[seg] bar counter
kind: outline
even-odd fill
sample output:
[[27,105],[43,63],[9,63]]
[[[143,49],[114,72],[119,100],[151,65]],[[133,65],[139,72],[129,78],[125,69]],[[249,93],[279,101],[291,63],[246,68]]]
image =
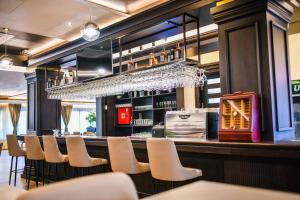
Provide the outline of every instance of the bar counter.
[[[171,138],[175,142],[178,153],[183,166],[197,168],[201,169],[203,173],[201,180],[205,180],[242,185],[266,188],[278,190],[295,192],[300,193],[300,142],[296,141],[275,143],[270,142],[252,143],[226,142],[219,142],[216,140],[206,140],[190,138]],[[109,159],[106,137],[84,137],[87,148],[91,156]],[[138,191],[148,194],[152,194],[153,188],[153,181],[149,172],[148,174],[134,175],[132,177],[137,187]],[[146,138],[141,138],[131,137],[136,156],[139,161],[148,162],[146,146]],[[57,137],[60,150],[64,153],[66,153],[65,141],[64,137]],[[160,190],[170,189],[170,183],[160,182]],[[175,183],[175,186],[179,186],[191,182],[191,181],[180,183]],[[17,139],[23,140],[24,136],[20,135]],[[110,171],[109,167],[105,170]],[[70,172],[72,169],[68,169]]]

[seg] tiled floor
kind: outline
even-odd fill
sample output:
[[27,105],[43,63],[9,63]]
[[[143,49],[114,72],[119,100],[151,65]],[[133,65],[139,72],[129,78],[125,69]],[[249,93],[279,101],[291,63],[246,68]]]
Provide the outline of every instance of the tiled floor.
[[[11,158],[8,154],[8,151],[4,150],[3,150],[0,157],[0,186],[4,185],[8,185],[9,179],[9,172],[10,168]],[[20,177],[21,175],[19,172],[17,175],[16,187],[26,189],[26,180]],[[19,158],[18,161],[18,169],[22,169],[24,166],[24,158]],[[35,187],[35,182],[31,180],[30,187],[31,188]],[[12,178],[11,185],[13,185],[14,181],[14,175],[13,173]],[[15,166],[14,164],[13,166]]]

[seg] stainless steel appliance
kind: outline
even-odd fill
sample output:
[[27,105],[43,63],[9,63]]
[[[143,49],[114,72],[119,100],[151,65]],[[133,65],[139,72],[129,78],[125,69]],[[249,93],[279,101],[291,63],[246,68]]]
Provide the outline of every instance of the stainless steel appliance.
[[171,137],[187,137],[208,138],[217,138],[218,117],[218,113],[214,110],[206,109],[200,109],[193,111],[167,111],[165,118],[165,135]]

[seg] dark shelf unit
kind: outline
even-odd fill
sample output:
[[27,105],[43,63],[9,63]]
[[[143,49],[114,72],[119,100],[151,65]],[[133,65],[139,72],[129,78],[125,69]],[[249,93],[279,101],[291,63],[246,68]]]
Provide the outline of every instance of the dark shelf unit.
[[[115,127],[116,135],[121,136],[126,136],[138,133],[145,132],[151,132],[153,126],[161,122],[164,122],[164,118],[166,111],[172,110],[176,110],[178,106],[174,106],[176,103],[176,89],[169,91],[160,91],[160,94],[156,94],[156,92],[151,92],[150,95],[141,97],[129,97],[128,93],[119,96],[118,99],[116,96],[116,105],[123,104],[132,104],[132,123],[128,125],[118,125],[117,122],[118,118],[117,107],[116,108]],[[145,119],[152,119],[153,123],[150,125],[137,125],[133,124],[134,120],[140,118]],[[161,103],[161,105],[171,105],[170,108],[163,107],[159,108],[155,105],[160,102],[166,102],[165,104]],[[148,106],[152,106],[153,107],[145,109],[136,109],[136,106]]]

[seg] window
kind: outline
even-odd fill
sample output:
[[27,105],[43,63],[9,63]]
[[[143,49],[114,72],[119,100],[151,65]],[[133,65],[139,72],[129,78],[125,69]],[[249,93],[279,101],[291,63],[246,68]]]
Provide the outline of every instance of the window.
[[[87,115],[91,112],[95,112],[95,108],[86,108],[76,107],[74,106],[72,111],[70,121],[68,125],[68,128],[69,132],[80,132],[82,133],[88,131],[85,129],[90,126],[87,120],[86,119]],[[65,129],[65,127],[62,117],[61,119],[61,127],[62,133]]]

